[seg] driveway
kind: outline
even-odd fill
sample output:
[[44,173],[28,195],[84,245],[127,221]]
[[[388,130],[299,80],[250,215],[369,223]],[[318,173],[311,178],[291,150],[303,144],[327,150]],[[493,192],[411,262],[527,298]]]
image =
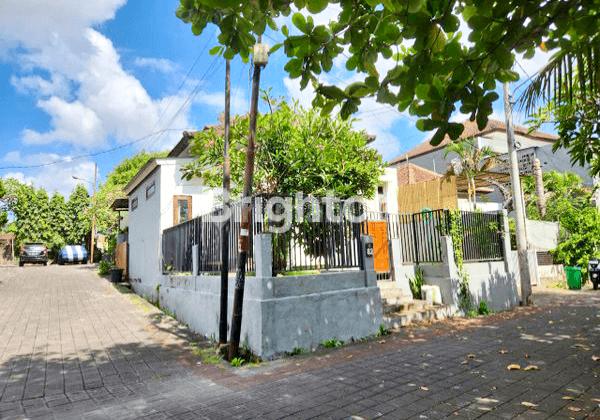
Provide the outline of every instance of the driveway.
[[[0,268],[0,418],[5,419],[221,419],[278,418],[293,419],[361,419],[439,419],[584,418],[600,420],[600,291],[571,292],[535,289],[540,306],[466,321],[460,320],[411,327],[394,334],[330,351],[324,351],[270,363],[253,370],[200,364],[188,345],[191,336],[187,329],[164,317],[137,297],[122,294],[86,266],[42,267]],[[511,364],[519,365],[520,370],[507,370]]]

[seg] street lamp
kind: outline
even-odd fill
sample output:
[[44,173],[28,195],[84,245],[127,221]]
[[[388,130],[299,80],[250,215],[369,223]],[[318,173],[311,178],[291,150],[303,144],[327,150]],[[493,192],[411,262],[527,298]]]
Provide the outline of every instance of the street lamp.
[[[90,246],[90,253],[89,264],[93,264],[94,249],[95,223],[95,210],[92,213],[92,224]],[[95,203],[96,186],[97,170],[97,165],[98,164],[94,163],[94,181],[93,183],[85,179],[76,176],[72,176],[73,179],[84,181],[89,183],[93,185],[93,189],[92,204],[93,206]]]

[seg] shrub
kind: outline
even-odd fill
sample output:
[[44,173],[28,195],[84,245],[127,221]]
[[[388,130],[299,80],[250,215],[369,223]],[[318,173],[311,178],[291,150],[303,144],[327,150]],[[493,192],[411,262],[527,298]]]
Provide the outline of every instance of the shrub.
[[109,261],[103,260],[99,262],[98,269],[98,274],[102,275],[106,275],[110,273],[113,267],[111,263]]
[[424,273],[422,269],[416,268],[414,277],[409,279],[410,289],[414,299],[421,299],[421,293],[423,282],[424,277]]

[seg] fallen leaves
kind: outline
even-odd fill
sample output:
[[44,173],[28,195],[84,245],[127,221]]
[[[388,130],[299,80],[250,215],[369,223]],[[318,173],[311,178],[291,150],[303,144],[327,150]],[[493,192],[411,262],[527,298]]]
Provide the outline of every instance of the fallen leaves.
[[521,402],[521,406],[522,405],[526,407],[531,408],[538,407],[538,405],[530,402]]
[[589,351],[592,349],[588,346],[583,344],[576,344],[572,347],[580,349],[584,351]]
[[578,412],[582,410],[582,408],[573,406],[570,406],[566,408],[571,411]]
[[576,400],[576,398],[572,396],[563,396],[562,399],[568,401],[572,401]]
[[510,370],[519,370],[521,369],[520,365],[516,364],[511,364],[505,367],[507,368],[505,369]]
[[600,356],[593,355],[591,358],[593,359],[591,360],[595,362],[600,360]]
[[497,351],[499,352],[497,353],[502,354],[508,354],[508,350],[502,349],[501,349]]
[[529,365],[524,368],[525,371],[535,370],[539,370],[539,367],[535,365]]
[[470,359],[473,359],[477,356],[474,354],[467,354],[467,355],[466,357]]
[[429,391],[429,388],[426,386],[422,386],[421,385],[420,390],[426,391]]

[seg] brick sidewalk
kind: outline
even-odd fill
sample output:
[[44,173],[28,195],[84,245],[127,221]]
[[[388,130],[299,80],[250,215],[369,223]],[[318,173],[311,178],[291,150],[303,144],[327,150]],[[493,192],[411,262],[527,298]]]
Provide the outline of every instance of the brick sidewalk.
[[[429,328],[407,329],[399,334],[321,354],[302,356],[254,370],[226,370],[196,365],[184,346],[189,338],[185,330],[155,319],[148,307],[117,292],[85,267],[49,267],[0,268],[0,419],[48,418],[53,419],[229,419],[233,418],[348,419],[352,414],[361,418],[470,419],[551,418],[600,419],[600,362],[591,358],[600,354],[600,292],[561,293],[558,297],[548,293],[539,298],[542,308],[488,317],[483,321],[453,322]],[[540,370],[506,370],[507,364],[536,365]]]

